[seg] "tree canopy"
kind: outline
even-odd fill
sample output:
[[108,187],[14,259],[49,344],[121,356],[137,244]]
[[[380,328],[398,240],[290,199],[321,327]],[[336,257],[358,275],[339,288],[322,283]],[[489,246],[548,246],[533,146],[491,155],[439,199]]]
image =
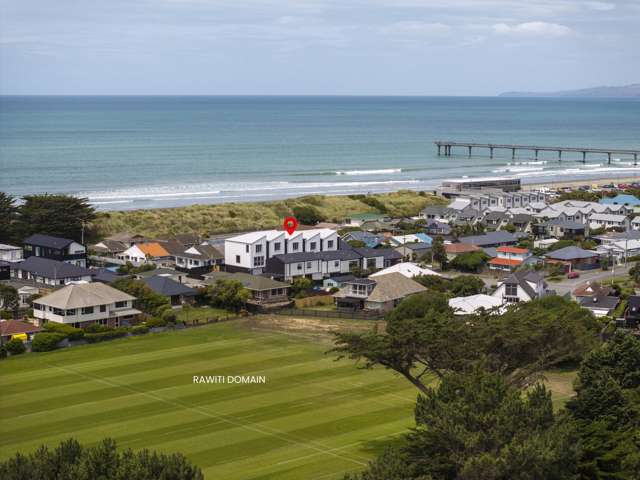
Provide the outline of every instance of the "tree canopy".
[[121,278],[112,283],[112,286],[133,296],[137,299],[134,303],[137,308],[149,315],[160,315],[162,311],[171,305],[168,298],[155,292],[148,286],[144,282],[130,278]]
[[88,447],[82,445],[73,438],[62,442],[53,450],[43,445],[30,455],[18,454],[0,464],[0,477],[4,480],[22,480],[27,479],[50,480],[167,480],[203,480],[204,476],[199,468],[194,466],[180,453],[171,454],[157,453],[146,449],[136,452],[129,449],[119,452],[115,441],[107,438],[94,446]]
[[215,285],[210,285],[205,288],[203,297],[205,302],[212,306],[232,310],[237,312],[245,306],[247,301],[250,297],[250,293],[238,280],[226,280],[222,279],[216,281]]

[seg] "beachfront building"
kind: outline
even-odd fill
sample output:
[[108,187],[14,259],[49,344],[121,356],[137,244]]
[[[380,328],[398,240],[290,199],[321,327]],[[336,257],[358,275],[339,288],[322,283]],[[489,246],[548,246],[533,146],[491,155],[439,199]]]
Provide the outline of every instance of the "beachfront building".
[[259,274],[263,272],[268,261],[274,257],[280,255],[331,252],[338,250],[340,240],[335,230],[329,229],[312,229],[308,230],[300,230],[290,234],[284,231],[272,230],[252,232],[228,238],[224,241],[225,263],[227,271],[242,271],[253,274]]
[[221,266],[224,262],[224,254],[217,248],[208,244],[192,246],[180,253],[174,254],[176,268],[194,272],[200,272],[205,273]]
[[0,262],[7,262],[9,263],[22,261],[24,257],[23,256],[23,250],[21,247],[10,245],[4,244],[0,244]]
[[26,259],[33,257],[40,257],[64,262],[81,267],[86,267],[86,249],[83,245],[73,240],[49,235],[35,234],[30,236],[23,241],[24,257]]
[[510,303],[527,302],[544,297],[547,293],[547,285],[542,275],[539,272],[523,270],[514,272],[498,285],[492,296],[504,303]]
[[136,298],[119,290],[102,283],[80,283],[66,286],[34,301],[33,306],[34,316],[40,325],[50,322],[67,324],[80,328],[86,327],[92,324],[98,324],[113,327],[128,326],[136,323],[141,312],[133,307],[133,302]]
[[527,248],[509,247],[497,247],[496,252],[497,256],[489,261],[489,269],[503,271],[512,271],[521,266],[525,260],[531,256],[531,252]]
[[343,288],[334,294],[334,297],[338,311],[353,312],[364,310],[372,310],[382,312],[390,311],[401,301],[408,296],[426,291],[425,287],[398,272],[388,274],[370,278],[358,278],[345,282]]
[[11,279],[29,283],[35,285],[55,287],[78,281],[91,282],[94,274],[91,270],[75,265],[68,263],[35,256],[31,256],[23,261],[10,264],[11,266]]

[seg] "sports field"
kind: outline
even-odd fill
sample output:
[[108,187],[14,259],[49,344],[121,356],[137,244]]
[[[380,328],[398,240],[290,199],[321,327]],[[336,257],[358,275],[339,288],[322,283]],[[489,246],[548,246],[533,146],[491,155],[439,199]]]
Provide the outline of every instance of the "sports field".
[[[389,437],[400,434],[413,424],[412,413],[417,391],[408,382],[385,370],[362,371],[350,361],[337,362],[325,353],[329,344],[290,334],[250,330],[239,321],[191,329],[124,339],[49,353],[23,355],[0,362],[0,454],[5,458],[17,451],[28,452],[43,443],[52,445],[71,435],[87,445],[105,437],[115,438],[120,446],[182,452],[203,470],[207,479],[323,479],[340,478],[344,472],[362,469]],[[192,384],[193,375],[265,375],[267,384]]]

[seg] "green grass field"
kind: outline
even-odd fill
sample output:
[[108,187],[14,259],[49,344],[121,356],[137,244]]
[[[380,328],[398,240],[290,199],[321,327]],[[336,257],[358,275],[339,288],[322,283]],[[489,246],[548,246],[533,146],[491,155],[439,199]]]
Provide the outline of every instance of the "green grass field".
[[[41,444],[53,445],[71,436],[89,445],[105,437],[116,438],[120,447],[148,448],[170,452],[182,452],[203,470],[207,479],[340,479],[345,472],[362,469],[368,460],[413,424],[413,412],[417,391],[403,379],[384,369],[360,370],[349,360],[337,362],[325,353],[330,347],[325,328],[371,328],[366,322],[302,320],[303,329],[295,328],[296,319],[255,317],[259,320],[234,321],[190,329],[123,339],[48,353],[21,355],[0,363],[0,458],[32,450]],[[267,385],[192,384],[193,375],[266,375]],[[558,408],[570,395],[574,372],[559,372],[547,375]]]
[[[116,438],[120,447],[143,448],[182,452],[203,469],[206,478],[243,479],[339,479],[344,472],[361,469],[389,438],[402,432],[412,425],[412,411],[417,392],[406,381],[385,370],[362,371],[349,361],[336,362],[324,353],[329,345],[282,333],[253,331],[242,327],[239,321],[191,329],[130,338],[54,352],[14,357],[0,363],[0,456],[6,457],[17,451],[28,452],[43,443],[51,445],[72,436],[89,445],[104,437]],[[192,384],[193,375],[252,375],[267,375],[267,385]]]

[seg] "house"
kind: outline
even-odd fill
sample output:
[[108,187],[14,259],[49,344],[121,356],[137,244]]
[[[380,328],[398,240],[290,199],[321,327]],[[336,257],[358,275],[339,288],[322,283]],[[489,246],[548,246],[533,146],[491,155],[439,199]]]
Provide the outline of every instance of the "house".
[[105,325],[111,327],[129,326],[136,323],[141,312],[133,307],[135,297],[102,283],[80,283],[69,285],[33,301],[34,316],[40,325],[50,322],[67,324],[80,328],[95,324]]
[[627,305],[624,314],[625,324],[626,328],[637,328],[640,324],[640,296],[632,295],[627,298]]
[[109,239],[105,239],[89,247],[89,250],[95,253],[100,256],[114,257],[119,254],[125,251],[129,246],[124,242]]
[[530,232],[532,228],[532,225],[534,218],[531,214],[518,213],[514,213],[511,217],[508,222],[515,227],[517,231],[522,232]]
[[169,268],[154,268],[156,269],[139,272],[133,275],[136,279],[141,280],[152,277],[157,276],[167,277],[179,283],[185,283],[187,275],[184,272]]
[[510,217],[504,212],[494,211],[486,213],[482,221],[484,225],[493,229],[497,231],[501,227],[509,223]]
[[217,267],[221,266],[224,262],[224,253],[215,247],[208,244],[191,246],[182,252],[174,255],[176,268],[193,272],[206,273]]
[[417,242],[415,243],[407,243],[403,245],[396,247],[395,250],[397,252],[401,255],[404,260],[410,261],[414,261],[419,260],[431,251],[431,243]]
[[412,234],[393,236],[389,237],[389,243],[393,246],[401,246],[407,244],[418,243],[422,243],[426,244],[430,246],[432,242],[432,238],[424,233],[415,233],[417,234]]
[[55,286],[66,285],[67,283],[80,281],[91,282],[94,273],[88,269],[72,264],[64,262],[36,256],[31,256],[23,261],[11,264],[11,278],[18,280],[26,280],[35,283],[54,287]]
[[555,219],[534,225],[534,234],[540,236],[550,236],[559,239],[567,239],[586,238],[589,233],[589,226],[586,224],[578,222],[559,219]]
[[351,281],[357,278],[351,274],[346,274],[344,275],[338,275],[333,277],[327,278],[323,280],[323,288],[327,289],[336,288],[342,288],[345,282]]
[[142,235],[138,234],[132,234],[127,232],[118,233],[107,237],[107,241],[108,240],[116,241],[125,244],[126,248],[125,249],[138,243],[142,243],[148,241],[149,239]]
[[334,294],[337,310],[351,312],[362,310],[373,310],[383,312],[390,311],[403,299],[410,295],[426,291],[425,287],[398,272],[395,272],[373,278],[357,278],[344,284],[343,288]]
[[496,250],[497,256],[489,261],[489,268],[493,270],[512,271],[522,265],[525,260],[531,256],[531,254],[529,250],[525,248],[509,247],[498,247]]
[[23,256],[23,249],[20,247],[4,244],[0,244],[0,261],[9,262],[9,263],[14,262],[22,261],[24,257]]
[[171,257],[171,255],[159,242],[150,242],[148,243],[143,243],[135,244],[130,247],[116,256],[120,260],[132,263],[135,267],[149,262],[149,260],[165,258]]
[[268,261],[278,255],[305,253],[313,253],[337,251],[339,246],[339,238],[335,230],[327,229],[311,229],[307,230],[299,230],[290,234],[284,231],[272,230],[252,232],[225,239],[224,247],[226,271],[243,271],[247,273],[258,274],[263,272]]
[[9,280],[11,277],[11,263],[4,261],[0,261],[0,280]]
[[419,217],[428,221],[428,223],[432,223],[434,221],[439,222],[452,220],[455,216],[456,213],[454,209],[442,206],[427,206],[419,213]]
[[624,263],[628,258],[640,256],[640,239],[627,239],[623,240],[619,240],[605,245],[600,245],[597,250],[597,253],[601,256],[606,256],[611,258],[618,263]]
[[605,295],[595,295],[593,296],[580,297],[577,301],[582,307],[589,310],[597,317],[610,316],[616,308],[620,301],[620,297]]
[[383,242],[384,238],[382,235],[374,234],[369,232],[359,231],[352,231],[346,233],[342,238],[344,242],[352,242],[352,241],[364,243],[365,246],[369,248],[375,248]]
[[545,263],[550,264],[560,264],[565,266],[568,271],[576,270],[587,270],[597,268],[599,263],[599,256],[598,252],[584,249],[574,246],[570,246],[550,252],[544,255]]
[[[354,248],[354,250],[362,259],[362,269],[371,271],[389,267],[399,263],[402,259],[402,254],[391,248],[382,248],[376,249],[366,248]],[[424,247],[420,244],[416,244],[413,246],[417,251]]]
[[111,269],[105,268],[92,268],[88,269],[93,273],[93,282],[100,282],[110,284],[127,276],[119,274]]
[[498,287],[492,295],[494,298],[499,299],[504,303],[509,303],[526,302],[543,297],[547,294],[547,285],[542,275],[534,271],[523,270],[514,272],[499,284]]
[[432,221],[427,224],[425,229],[426,233],[431,236],[446,236],[451,235],[452,229],[448,224],[438,221]]
[[45,258],[64,262],[81,267],[86,267],[86,248],[81,244],[70,239],[40,234],[35,234],[30,236],[23,241],[24,256],[26,260],[32,256]]
[[3,344],[12,339],[16,338],[24,341],[28,341],[32,340],[34,335],[42,330],[40,327],[28,322],[20,320],[2,320],[0,323],[0,344]]
[[363,223],[367,222],[376,221],[384,221],[390,218],[386,215],[382,214],[370,213],[363,213],[361,214],[355,214],[348,217],[344,220],[343,224],[346,226],[361,227]]
[[581,285],[576,288],[572,293],[574,298],[579,299],[584,297],[605,296],[611,295],[613,291],[611,287],[601,285],[598,281],[587,281]]
[[470,315],[478,313],[483,310],[487,311],[497,309],[503,305],[502,299],[490,295],[480,294],[464,297],[456,297],[449,299],[449,305],[453,310],[455,315]]
[[446,254],[449,260],[453,260],[457,256],[461,254],[482,251],[480,247],[475,245],[464,243],[453,243],[444,245]]
[[589,224],[590,228],[595,229],[599,228],[628,230],[630,225],[629,220],[625,215],[609,214],[599,213],[595,213],[589,216]]
[[314,280],[320,280],[326,277],[350,273],[356,269],[362,269],[362,257],[353,249],[340,249],[340,250],[321,252],[312,252],[306,253],[302,252],[277,255],[268,259],[264,269],[264,273],[270,276],[287,281],[291,281],[297,277],[305,277]]
[[231,273],[227,272],[212,272],[205,275],[205,282],[208,284],[214,284],[219,280],[234,280],[240,282],[251,294],[251,298],[247,303],[251,305],[262,307],[272,307],[285,305],[290,303],[289,296],[291,285],[262,276],[252,275],[240,272]]
[[40,294],[40,289],[32,286],[25,285],[17,289],[19,298],[19,308],[25,308],[30,307],[30,301],[33,296]]
[[458,238],[460,243],[475,245],[479,247],[496,247],[513,245],[517,244],[521,235],[517,235],[504,231],[497,231],[495,232],[488,232],[482,235],[478,235],[462,237]]
[[174,280],[166,276],[152,276],[142,279],[143,284],[144,283],[156,293],[168,298],[172,306],[180,306],[186,303],[192,303],[198,291]]
[[634,209],[640,206],[640,199],[632,195],[628,194],[619,194],[614,197],[604,197],[598,202],[603,205],[623,205],[630,208]]
[[429,269],[420,267],[420,266],[414,263],[406,262],[398,263],[392,266],[379,271],[370,275],[369,278],[373,278],[395,272],[400,273],[408,278],[413,278],[417,276],[441,276],[441,274]]

